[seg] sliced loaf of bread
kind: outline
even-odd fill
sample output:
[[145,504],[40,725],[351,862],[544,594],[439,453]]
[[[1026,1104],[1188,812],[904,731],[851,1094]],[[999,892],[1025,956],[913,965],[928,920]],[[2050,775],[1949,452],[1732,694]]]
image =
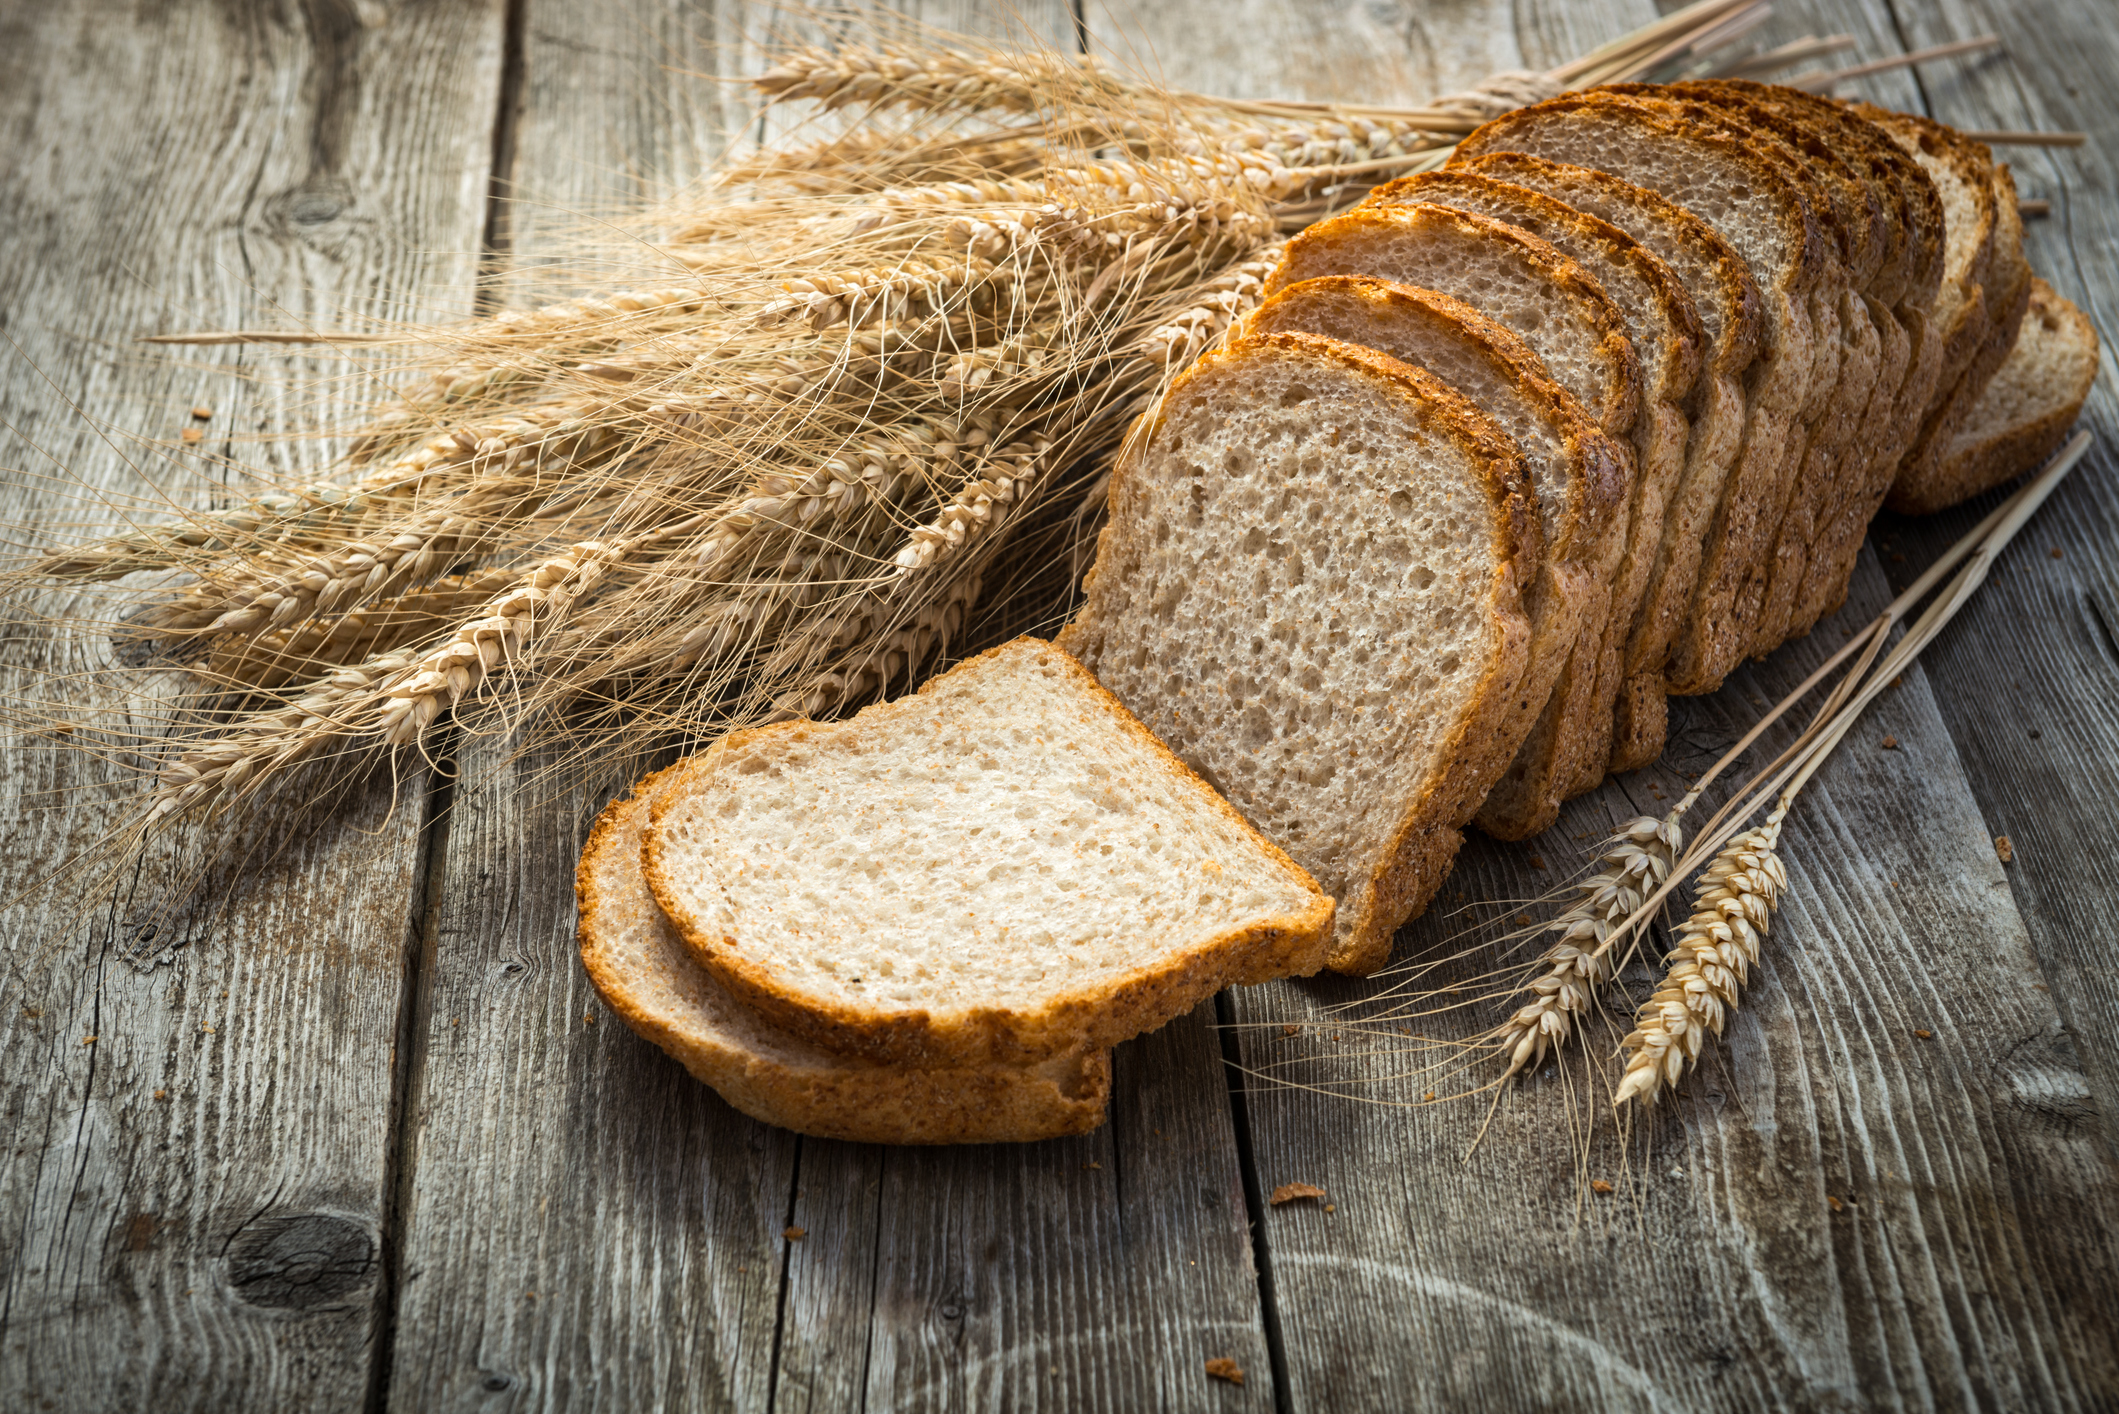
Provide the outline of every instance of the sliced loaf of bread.
[[699,964],[649,891],[640,856],[650,808],[683,774],[682,765],[652,775],[603,811],[581,856],[576,882],[581,953],[590,979],[608,1005],[637,1033],[665,1050],[741,1112],[763,1121],[819,1137],[865,1142],[912,1144],[1019,1142],[1086,1132],[1102,1122],[1110,1087],[1109,1056],[1101,1048],[1081,1047],[1029,1066],[988,1065],[925,1070],[883,1065],[821,1049],[780,1028],[737,1000]]
[[1816,503],[1873,392],[1880,340],[1859,292],[1878,267],[1886,248],[1881,210],[1873,191],[1824,143],[1800,124],[1716,82],[1685,85],[1622,85],[1591,91],[1592,101],[1639,106],[1739,140],[1770,162],[1803,197],[1830,241],[1830,272],[1807,297],[1814,358],[1809,395],[1799,416],[1778,495],[1761,512],[1769,528],[1745,572],[1730,619],[1739,628],[1738,657],[1754,651],[1775,617],[1777,605],[1799,583]]
[[1683,471],[1690,426],[1685,409],[1700,375],[1706,339],[1696,304],[1671,266],[1621,228],[1544,193],[1485,174],[1451,169],[1402,178],[1376,189],[1369,204],[1413,204],[1428,202],[1490,216],[1544,239],[1594,277],[1619,310],[1643,377],[1643,413],[1631,432],[1636,472],[1623,554],[1612,586],[1588,744],[1561,790],[1568,795],[1582,794],[1602,782],[1611,752],[1614,709],[1624,676],[1624,655],[1662,539],[1665,510]]
[[1524,722],[1517,732],[1526,744],[1509,766],[1510,777],[1536,769],[1545,774],[1529,788],[1558,800],[1551,748],[1563,704],[1554,703],[1554,686],[1588,623],[1607,618],[1608,592],[1603,577],[1609,538],[1603,528],[1613,524],[1628,476],[1624,455],[1597,427],[1575,398],[1550,379],[1537,355],[1510,331],[1449,295],[1360,276],[1326,276],[1292,285],[1266,300],[1244,325],[1248,334],[1287,332],[1321,335],[1380,352],[1429,373],[1470,399],[1514,441],[1526,460],[1539,511],[1545,549],[1542,572],[1525,587],[1524,605],[1531,629],[1529,668],[1513,699]]
[[1334,906],[1314,882],[1171,753],[1065,651],[1023,638],[962,663],[910,695],[836,722],[793,721],[731,734],[692,761],[656,802],[644,852],[652,892],[703,966],[735,996],[786,1030],[837,1052],[921,1068],[1027,1064],[1116,1043],[1181,1015],[1223,986],[1313,972],[1323,965]]
[[[1343,274],[1363,275],[1451,294],[1517,334],[1537,353],[1554,380],[1573,395],[1616,443],[1642,416],[1640,367],[1618,309],[1594,278],[1549,243],[1509,223],[1449,207],[1423,203],[1367,205],[1313,227],[1291,242],[1267,289],[1276,291],[1304,279]],[[1549,826],[1597,741],[1598,688],[1610,610],[1608,596],[1624,557],[1634,469],[1627,454],[1627,484],[1606,520],[1589,528],[1596,538],[1598,577],[1606,592],[1605,611],[1583,627],[1568,652],[1539,722],[1478,813],[1480,828],[1506,840],[1526,837]]]
[[1920,513],[1939,511],[2035,469],[2062,443],[2078,417],[2099,369],[2099,341],[2091,323],[2079,308],[2057,294],[2044,280],[2033,278],[2027,313],[2011,354],[1981,393],[1943,461],[1940,473],[1920,484],[1921,499],[1908,509]]
[[1690,424],[1683,472],[1664,504],[1664,528],[1625,650],[1625,678],[1614,706],[1609,772],[1634,770],[1661,755],[1667,730],[1663,667],[1690,602],[1708,530],[1743,441],[1745,418],[1744,378],[1757,357],[1761,339],[1761,296],[1743,259],[1706,222],[1657,193],[1597,170],[1514,152],[1497,152],[1452,163],[1462,169],[1535,189],[1620,228],[1662,258],[1684,284],[1697,309],[1707,346],[1686,412]]
[[1747,372],[1745,441],[1705,535],[1702,562],[1666,674],[1668,690],[1683,693],[1711,691],[1742,655],[1749,627],[1738,618],[1739,598],[1775,527],[1768,511],[1781,505],[1789,472],[1789,442],[1813,396],[1812,298],[1838,265],[1825,231],[1799,187],[1753,144],[1646,103],[1579,93],[1512,111],[1466,136],[1457,151],[1466,160],[1502,152],[1518,152],[1604,171],[1658,193],[1707,222],[1743,257],[1762,297],[1764,337],[1759,357]]
[[1510,700],[1527,666],[1530,631],[1519,597],[1540,563],[1538,516],[1521,455],[1488,417],[1433,376],[1366,349],[1298,333],[1241,338],[1184,374],[1122,452],[1111,482],[1110,511],[1081,611],[1062,639],[1102,681],[1340,901],[1329,965],[1365,976],[1386,961],[1395,928],[1425,906],[1447,873],[1466,821],[1516,750],[1521,719]]

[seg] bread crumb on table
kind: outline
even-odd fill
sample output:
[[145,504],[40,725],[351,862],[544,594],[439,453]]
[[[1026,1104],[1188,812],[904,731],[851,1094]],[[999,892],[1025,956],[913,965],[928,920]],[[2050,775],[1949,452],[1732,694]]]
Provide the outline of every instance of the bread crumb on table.
[[1209,1376],[1240,1386],[1244,1384],[1244,1372],[1232,1358],[1220,1357],[1205,1360],[1205,1370]]
[[1882,749],[1893,750],[1899,749],[1900,744],[1895,735],[1886,735],[1881,742]]
[[783,1236],[790,1241],[799,1241],[806,1237],[806,1229],[798,1226],[790,1226],[784,1229]]
[[2004,834],[1995,837],[1994,846],[1998,860],[2005,864],[2012,862],[2013,858],[2013,846],[2010,837]]
[[1917,1039],[1932,1039],[1933,1034],[1931,1030],[1920,1028],[1915,1028],[1913,1033]]
[[1600,1179],[1592,1181],[1590,1186],[1593,1192],[1601,1194],[1608,1194],[1614,1191],[1613,1185],[1608,1181]]
[[1277,1186],[1273,1191],[1270,1200],[1271,1205],[1276,1207],[1298,1199],[1319,1198],[1325,1196],[1325,1190],[1312,1184],[1300,1182],[1292,1182]]

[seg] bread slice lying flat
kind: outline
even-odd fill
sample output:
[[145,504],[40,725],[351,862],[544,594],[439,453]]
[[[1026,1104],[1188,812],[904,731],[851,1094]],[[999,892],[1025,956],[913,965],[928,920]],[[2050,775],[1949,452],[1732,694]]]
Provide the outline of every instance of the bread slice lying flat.
[[1625,649],[1625,678],[1614,705],[1609,772],[1632,771],[1662,754],[1667,726],[1663,668],[1689,604],[1708,530],[1743,441],[1745,418],[1744,377],[1757,357],[1761,338],[1761,296],[1743,259],[1705,221],[1655,192],[1593,169],[1510,151],[1453,161],[1452,167],[1538,190],[1621,229],[1665,260],[1693,298],[1707,346],[1686,411],[1690,423],[1682,475],[1665,500],[1662,533]]
[[640,849],[651,804],[681,777],[682,765],[651,776],[606,809],[591,834],[577,872],[580,947],[589,976],[601,995],[633,1030],[665,1050],[738,1109],[757,1119],[818,1137],[867,1142],[918,1144],[1028,1141],[1086,1132],[1102,1122],[1111,1083],[1108,1053],[1087,1046],[1026,1068],[995,1065],[926,1070],[888,1066],[823,1050],[774,1025],[736,999],[697,962],[648,889]]
[[[1450,294],[1512,331],[1536,352],[1554,381],[1571,393],[1616,444],[1643,417],[1640,368],[1620,312],[1595,279],[1549,243],[1513,225],[1479,214],[1430,203],[1366,205],[1313,227],[1291,242],[1267,289],[1276,292],[1304,279],[1341,274],[1363,275]],[[1548,826],[1594,749],[1610,589],[1618,578],[1626,547],[1635,469],[1628,451],[1626,487],[1606,518],[1595,526],[1597,575],[1607,597],[1603,613],[1583,627],[1567,654],[1542,718],[1478,814],[1480,828],[1505,840],[1528,837]]]
[[1520,453],[1469,400],[1422,371],[1334,340],[1285,333],[1238,340],[1184,374],[1121,454],[1111,482],[1110,513],[1080,613],[1062,638],[1113,692],[1340,901],[1330,966],[1365,975],[1386,961],[1394,930],[1432,898],[1462,841],[1459,831],[1517,748],[1521,721],[1511,697],[1527,666],[1530,631],[1519,600],[1540,559],[1538,518]]
[[1524,589],[1524,606],[1531,628],[1530,665],[1513,699],[1525,721],[1523,745],[1502,779],[1516,782],[1516,793],[1558,806],[1562,794],[1555,745],[1567,701],[1553,689],[1588,624],[1608,618],[1608,589],[1603,577],[1612,526],[1628,479],[1624,455],[1596,426],[1576,399],[1550,379],[1537,355],[1510,331],[1446,294],[1362,277],[1330,276],[1293,284],[1265,301],[1245,324],[1246,333],[1308,332],[1375,350],[1435,376],[1488,414],[1524,455],[1538,504],[1545,551],[1542,571]]
[[2077,419],[2097,373],[2100,347],[2093,327],[2082,311],[2034,276],[2026,316],[2011,354],[1981,393],[1936,474],[1920,486],[1922,499],[1909,509],[1921,513],[1941,510],[2036,469],[2061,443]]
[[839,1052],[912,1066],[1018,1065],[1110,1045],[1179,1016],[1223,986],[1313,972],[1323,965],[1333,906],[1317,885],[1179,761],[1063,650],[1022,638],[959,665],[910,695],[833,723],[794,721],[732,734],[692,761],[655,804],[644,860],[654,894],[702,964],[738,998],[792,1033]]

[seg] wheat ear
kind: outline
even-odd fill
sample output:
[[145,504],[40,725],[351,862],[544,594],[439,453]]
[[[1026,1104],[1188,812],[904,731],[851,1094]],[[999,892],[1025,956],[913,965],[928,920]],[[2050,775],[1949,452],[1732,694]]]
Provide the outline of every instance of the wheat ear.
[[1709,865],[1697,885],[1693,913],[1680,927],[1664,980],[1640,1009],[1634,1030],[1621,1042],[1629,1057],[1613,1103],[1635,1099],[1652,1100],[1662,1086],[1674,1086],[1687,1067],[1698,1060],[1708,1034],[1721,1035],[1728,1013],[1736,1008],[1750,966],[1756,963],[1776,905],[1789,881],[1775,847],[1792,798],[1787,793],[1761,826],[1734,836]]
[[1539,960],[1539,971],[1527,988],[1533,995],[1495,1035],[1510,1064],[1502,1080],[1540,1064],[1549,1048],[1564,1047],[1578,1019],[1591,1005],[1597,988],[1612,979],[1613,963],[1607,946],[1612,934],[1670,874],[1683,841],[1676,810],[1664,819],[1642,816],[1627,823],[1610,841],[1597,870],[1578,885],[1579,897],[1571,907],[1544,926],[1560,938]]

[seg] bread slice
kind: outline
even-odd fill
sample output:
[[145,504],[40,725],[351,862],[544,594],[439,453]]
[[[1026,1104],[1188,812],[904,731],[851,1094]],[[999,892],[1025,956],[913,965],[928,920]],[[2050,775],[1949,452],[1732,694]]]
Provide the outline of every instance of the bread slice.
[[1770,127],[1796,150],[1807,170],[1832,200],[1842,230],[1852,235],[1842,253],[1849,283],[1836,315],[1840,333],[1839,414],[1808,447],[1780,527],[1749,647],[1762,657],[1787,638],[1804,611],[1813,560],[1837,514],[1843,486],[1861,482],[1871,460],[1883,450],[1866,430],[1878,427],[1896,401],[1911,350],[1911,335],[1890,307],[1904,290],[1909,247],[1905,232],[1906,196],[1892,167],[1876,152],[1891,145],[1879,132],[1866,131],[1839,106],[1797,91],[1737,80],[1702,80],[1669,85],[1665,92],[1727,112],[1735,122]]
[[2028,300],[2029,309],[2011,354],[1983,391],[1942,462],[1940,474],[1921,484],[1922,500],[1907,509],[1918,514],[1939,511],[2036,469],[2064,440],[2077,419],[2097,374],[2100,352],[2096,331],[2081,310],[2034,276]]
[[1900,468],[1897,480],[1917,480],[1919,465],[1929,458],[1951,399],[1993,326],[1985,284],[1992,276],[1997,215],[1991,161],[1982,148],[1948,128],[1918,115],[1898,113],[1865,103],[1855,103],[1850,110],[1879,129],[1925,170],[1937,194],[1944,224],[1943,265],[1932,317],[1938,364],[1933,390]]
[[581,953],[590,979],[607,1003],[638,1034],[664,1049],[743,1114],[817,1137],[863,1142],[910,1144],[1020,1142],[1087,1132],[1103,1122],[1110,1085],[1109,1056],[1102,1050],[1085,1046],[1025,1068],[999,1065],[926,1070],[887,1066],[822,1050],[773,1025],[739,1002],[698,963],[647,887],[640,849],[650,807],[682,774],[681,764],[643,779],[630,796],[613,801],[596,823],[580,860],[576,882]]
[[1467,160],[1498,152],[1517,152],[1604,171],[1656,192],[1705,220],[1743,257],[1763,298],[1765,337],[1760,356],[1746,376],[1746,422],[1742,450],[1705,536],[1706,548],[1684,621],[1675,637],[1665,685],[1673,692],[1709,692],[1741,657],[1749,626],[1738,618],[1740,595],[1774,527],[1768,516],[1782,504],[1788,475],[1788,441],[1812,396],[1811,296],[1837,267],[1823,228],[1798,186],[1757,145],[1669,112],[1663,105],[1592,93],[1571,94],[1513,111],[1468,134],[1457,150]]
[[1919,418],[1931,396],[1939,360],[1929,334],[1935,296],[1942,275],[1944,230],[1939,197],[1921,167],[1883,132],[1839,102],[1797,90],[1731,80],[1718,84],[1805,124],[1862,176],[1881,201],[1894,240],[1887,260],[1861,290],[1881,340],[1877,378],[1869,404],[1858,422],[1861,432],[1821,488],[1810,523],[1799,530],[1806,539],[1802,577],[1790,599],[1783,584],[1754,645],[1760,652],[1805,632],[1842,597],[1863,532],[1917,429]]
[[1538,356],[1510,331],[1448,295],[1359,276],[1328,276],[1295,284],[1270,297],[1245,320],[1243,334],[1308,333],[1374,350],[1431,374],[1472,401],[1513,440],[1526,462],[1539,511],[1544,550],[1542,570],[1524,585],[1523,603],[1531,634],[1529,668],[1513,699],[1524,722],[1515,731],[1527,742],[1536,738],[1556,681],[1586,623],[1606,615],[1607,591],[1601,576],[1605,539],[1628,478],[1623,454],[1602,433],[1574,397],[1551,380]]
[[731,734],[692,762],[655,806],[644,855],[652,891],[704,967],[743,1002],[803,1039],[842,1053],[925,1068],[1025,1064],[1116,1043],[1179,1016],[1223,986],[1313,972],[1323,965],[1334,906],[1315,883],[1169,752],[1065,651],[1025,637],[956,666],[911,695],[830,724],[799,720]]
[[1544,193],[1483,174],[1451,169],[1402,178],[1378,188],[1367,201],[1373,205],[1430,202],[1503,220],[1547,241],[1595,278],[1618,308],[1642,372],[1644,409],[1631,434],[1636,471],[1625,547],[1612,589],[1587,744],[1562,792],[1570,797],[1595,788],[1602,780],[1611,755],[1613,711],[1624,675],[1624,650],[1635,623],[1662,538],[1665,509],[1683,471],[1690,426],[1684,409],[1700,374],[1706,335],[1693,299],[1669,264],[1620,228]]
[[1181,377],[1123,451],[1111,481],[1110,514],[1080,614],[1061,638],[1115,693],[1340,901],[1329,966],[1365,976],[1386,961],[1395,928],[1424,907],[1446,875],[1467,821],[1517,747],[1521,715],[1511,698],[1527,667],[1530,630],[1519,597],[1541,561],[1539,519],[1521,454],[1472,402],[1428,374],[1371,351],[1308,335],[1280,333],[1237,340]]
[[[1425,203],[1366,206],[1314,226],[1291,242],[1267,289],[1277,291],[1306,278],[1343,274],[1365,275],[1454,295],[1523,338],[1559,384],[1574,396],[1615,442],[1638,421],[1641,406],[1639,365],[1617,308],[1593,278],[1548,243],[1512,225],[1472,213]],[[1582,625],[1538,724],[1478,815],[1480,827],[1506,840],[1525,837],[1549,826],[1596,740],[1599,678],[1609,610]],[[1606,519],[1589,527],[1595,538],[1598,581],[1609,591],[1623,560],[1634,470],[1628,455],[1626,484]]]
[[1710,523],[1742,443],[1745,418],[1743,379],[1757,357],[1762,335],[1761,295],[1743,259],[1706,222],[1657,193],[1593,169],[1510,151],[1454,160],[1455,167],[1537,190],[1622,229],[1665,261],[1692,297],[1706,343],[1701,370],[1685,410],[1690,424],[1681,479],[1665,500],[1663,531],[1625,650],[1625,677],[1615,704],[1608,772],[1634,770],[1662,754],[1667,723],[1663,682],[1671,641],[1689,605]]

